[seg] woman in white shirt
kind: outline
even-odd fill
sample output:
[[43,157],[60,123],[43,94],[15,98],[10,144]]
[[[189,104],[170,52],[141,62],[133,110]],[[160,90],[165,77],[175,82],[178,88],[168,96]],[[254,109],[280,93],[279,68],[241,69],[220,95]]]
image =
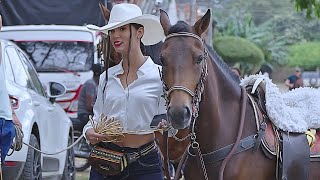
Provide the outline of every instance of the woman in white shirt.
[[117,175],[111,176],[106,176],[92,168],[90,175],[90,179],[94,180],[105,179],[111,180],[116,179],[159,180],[163,180],[161,160],[156,146],[154,140],[155,136],[150,126],[151,121],[155,115],[165,113],[164,99],[160,96],[163,94],[163,88],[159,73],[159,66],[154,63],[151,58],[143,55],[140,49],[141,42],[145,45],[150,45],[155,44],[162,40],[164,36],[163,30],[160,24],[158,17],[151,15],[142,15],[141,9],[137,5],[124,3],[115,5],[111,11],[109,23],[101,28],[93,25],[88,25],[88,29],[94,29],[105,33],[110,36],[110,40],[116,52],[121,53],[123,60],[117,65],[107,70],[108,76],[105,71],[100,77],[97,99],[93,109],[94,113],[94,120],[97,121],[99,116],[103,114],[110,118],[112,117],[121,122],[124,135],[119,142],[108,143],[100,142],[103,140],[111,140],[115,137],[109,137],[96,133],[89,122],[84,128],[83,132],[87,140],[93,145],[98,143],[104,147],[113,151],[139,154],[136,160],[130,163],[122,172]]

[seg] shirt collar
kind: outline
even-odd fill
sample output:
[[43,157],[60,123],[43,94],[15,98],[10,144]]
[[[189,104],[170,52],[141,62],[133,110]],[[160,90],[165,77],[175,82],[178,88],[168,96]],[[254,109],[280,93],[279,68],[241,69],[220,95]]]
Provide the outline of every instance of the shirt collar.
[[[138,77],[140,77],[147,73],[148,72],[150,67],[154,64],[151,58],[150,57],[149,55],[147,59],[138,70],[137,73]],[[119,64],[114,67],[114,75],[117,76],[124,73],[123,66],[122,67],[123,62],[122,60]]]

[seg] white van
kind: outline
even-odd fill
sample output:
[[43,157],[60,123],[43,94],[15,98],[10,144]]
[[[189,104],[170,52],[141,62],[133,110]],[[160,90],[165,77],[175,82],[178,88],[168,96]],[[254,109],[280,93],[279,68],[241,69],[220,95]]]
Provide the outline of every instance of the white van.
[[96,48],[98,35],[94,32],[89,30],[83,26],[48,25],[28,25],[26,26],[11,26],[3,27],[0,33],[0,39],[7,39],[15,41],[18,46],[26,52],[33,64],[39,74],[39,78],[43,84],[46,84],[50,81],[58,82],[66,86],[67,92],[64,96],[57,99],[57,101],[72,119],[77,117],[78,96],[83,83],[92,77],[92,72],[90,69],[93,63],[98,63],[98,56]]

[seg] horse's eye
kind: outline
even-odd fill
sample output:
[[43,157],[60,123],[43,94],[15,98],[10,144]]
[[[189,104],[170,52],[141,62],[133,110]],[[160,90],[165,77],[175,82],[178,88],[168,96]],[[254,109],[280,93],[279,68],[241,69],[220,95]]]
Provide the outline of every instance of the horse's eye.
[[197,60],[196,62],[197,64],[201,63],[204,58],[203,55],[200,55]]

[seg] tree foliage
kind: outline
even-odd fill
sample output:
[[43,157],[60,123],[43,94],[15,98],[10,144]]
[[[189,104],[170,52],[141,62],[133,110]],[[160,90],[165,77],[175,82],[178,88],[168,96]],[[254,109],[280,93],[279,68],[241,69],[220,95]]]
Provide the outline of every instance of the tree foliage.
[[304,68],[305,69],[315,69],[316,67],[320,67],[320,42],[305,42],[307,43],[303,43],[295,45],[290,46],[289,51],[288,61],[290,66],[299,66]]
[[264,61],[264,57],[263,53],[259,47],[258,47],[253,43],[246,39],[238,37],[226,36],[222,36],[224,37],[219,37],[215,39],[214,38],[213,47],[226,63],[232,66],[236,64],[240,64],[242,71],[246,71],[244,73],[253,72],[260,68],[260,67]]
[[272,66],[272,64],[282,65],[286,63],[286,47],[284,46],[290,38],[286,35],[276,35],[276,33],[273,33],[272,26],[272,22],[267,22],[259,26],[256,26],[253,21],[250,14],[247,14],[240,17],[233,16],[229,17],[226,21],[221,21],[219,25],[220,31],[216,36],[236,36],[244,38],[249,40],[256,44],[263,52],[264,56],[265,62],[268,66]]
[[[248,39],[253,42],[263,51],[265,60],[263,64],[270,66],[282,66],[287,64],[288,46],[301,42],[316,41],[320,41],[320,24],[319,20],[311,19],[308,20],[302,12],[297,12],[291,0],[267,0],[269,1],[261,0],[235,0],[231,1],[221,1],[220,5],[215,7],[214,13],[214,17],[217,22],[218,31],[214,35],[215,37],[220,36],[237,36]],[[306,2],[310,0],[302,0]]]
[[295,0],[295,5],[297,10],[300,11],[305,11],[308,18],[310,18],[314,15],[319,18],[320,18],[320,1],[318,0]]

